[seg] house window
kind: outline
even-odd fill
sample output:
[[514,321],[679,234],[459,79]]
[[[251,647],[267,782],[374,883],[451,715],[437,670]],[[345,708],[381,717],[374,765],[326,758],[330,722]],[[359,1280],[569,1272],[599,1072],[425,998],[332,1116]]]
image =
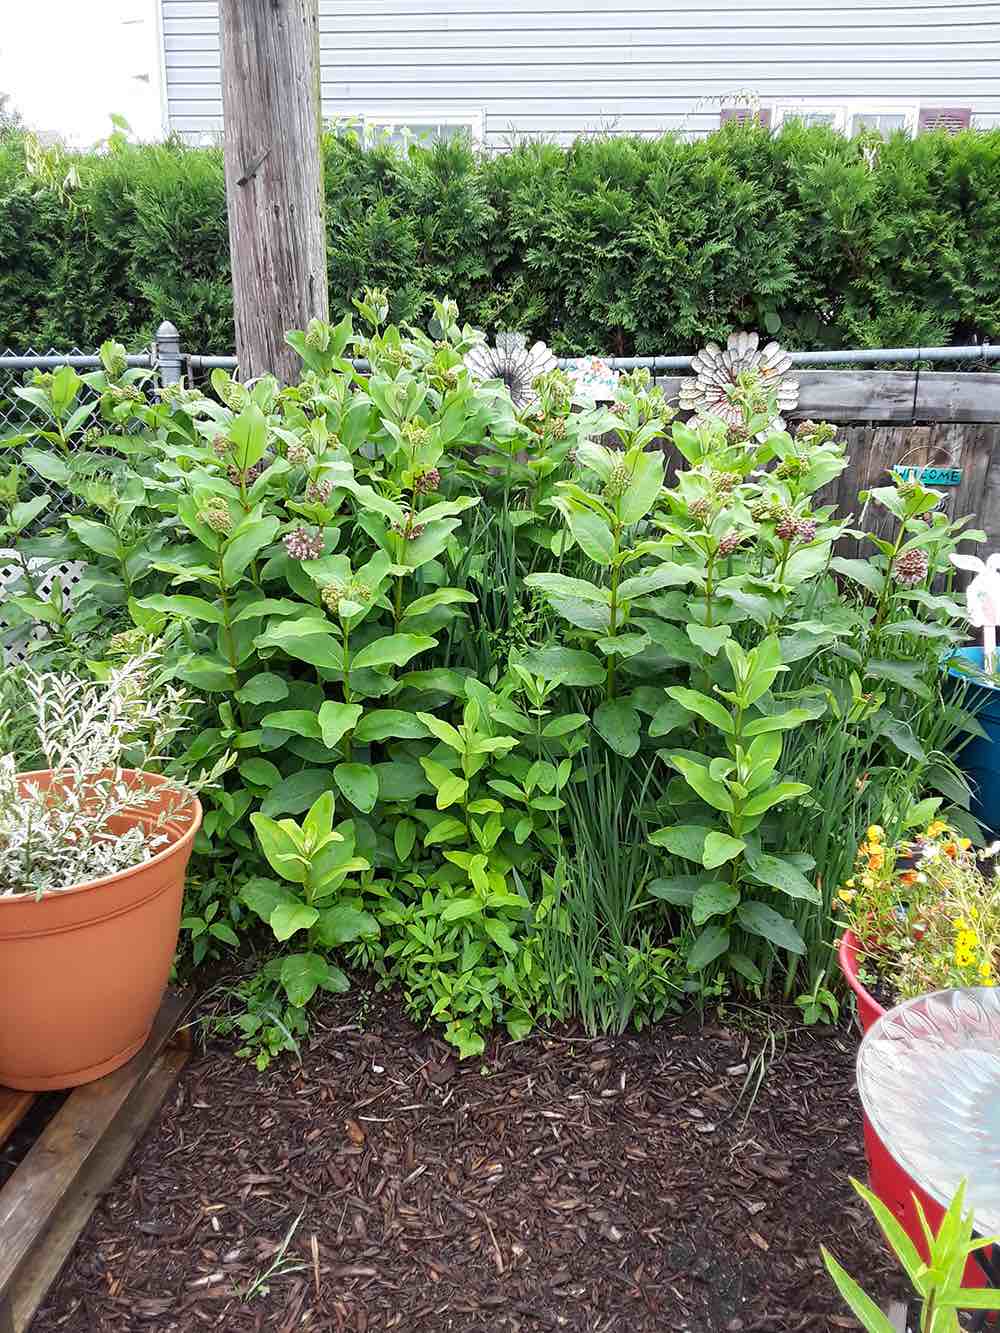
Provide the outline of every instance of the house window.
[[479,146],[483,142],[485,116],[482,108],[471,108],[467,110],[405,109],[386,108],[366,110],[357,115],[338,118],[336,127],[354,130],[367,146],[382,143],[390,143],[403,148],[412,143],[430,143],[468,136],[474,145]]
[[876,130],[884,136],[900,130],[912,134],[916,133],[920,122],[920,109],[917,103],[871,103],[864,101],[848,101],[843,103],[822,105],[795,103],[779,103],[774,107],[773,121],[776,125],[795,119],[807,125],[826,125],[842,133],[853,136],[865,130]]

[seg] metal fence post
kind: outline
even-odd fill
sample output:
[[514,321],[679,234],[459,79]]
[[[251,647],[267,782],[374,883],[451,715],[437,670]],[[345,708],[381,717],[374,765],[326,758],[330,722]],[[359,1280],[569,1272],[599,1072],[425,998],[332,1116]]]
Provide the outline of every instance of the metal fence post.
[[179,332],[170,320],[164,320],[157,329],[154,344],[155,359],[161,385],[181,382],[183,377],[183,366]]

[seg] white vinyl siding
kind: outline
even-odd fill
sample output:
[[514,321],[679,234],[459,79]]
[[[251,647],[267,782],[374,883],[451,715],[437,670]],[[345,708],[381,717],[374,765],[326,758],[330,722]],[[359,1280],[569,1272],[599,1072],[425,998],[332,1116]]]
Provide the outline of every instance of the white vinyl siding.
[[[1000,0],[839,1],[787,0],[749,4],[737,0],[362,0],[320,0],[321,77],[324,115],[344,119],[375,112],[426,126],[447,112],[484,119],[484,141],[494,149],[527,134],[566,140],[580,133],[685,131],[703,133],[719,125],[720,110],[738,91],[755,93],[763,106],[872,109],[898,106],[972,107],[974,126],[1000,126]],[[196,139],[222,128],[217,0],[161,0],[169,128]]]

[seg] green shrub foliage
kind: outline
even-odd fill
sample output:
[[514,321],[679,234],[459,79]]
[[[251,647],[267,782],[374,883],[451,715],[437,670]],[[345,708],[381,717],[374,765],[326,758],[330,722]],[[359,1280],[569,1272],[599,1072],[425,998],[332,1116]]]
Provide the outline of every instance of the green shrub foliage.
[[[261,1062],[299,1042],[313,994],[347,987],[346,965],[399,988],[414,1015],[440,1022],[461,1053],[476,1054],[496,1022],[518,1037],[537,1023],[577,1017],[592,1031],[650,1022],[689,994],[702,1000],[737,992],[818,995],[830,966],[831,906],[863,829],[875,821],[893,837],[942,811],[967,824],[968,791],[948,756],[957,735],[976,724],[941,687],[941,657],[964,636],[963,608],[937,584],[958,541],[985,539],[941,512],[938,493],[899,477],[858,497],[858,510],[881,513],[883,536],[866,535],[821,498],[847,462],[833,427],[805,421],[791,434],[773,424],[776,400],[764,379],[745,374],[733,388],[740,421],[679,421],[646,370],[622,377],[613,409],[580,402],[563,371],[544,372],[519,404],[499,380],[479,381],[465,361],[481,337],[449,300],[435,303],[429,329],[386,323],[389,294],[371,289],[356,303],[363,332],[347,317],[286,335],[304,363],[300,383],[284,388],[267,375],[246,386],[215,370],[209,392],[174,384],[156,391],[114,341],[101,346],[102,369],[82,377],[66,366],[15,390],[31,415],[24,433],[5,439],[10,465],[0,481],[0,534],[26,561],[4,604],[7,637],[30,632],[36,661],[98,675],[144,649],[158,662],[148,687],[179,680],[201,698],[182,763],[223,774],[206,800],[183,928],[194,964],[248,942],[266,958],[232,1020]],[[39,590],[46,563],[86,562],[71,608]],[[79,511],[60,517],[38,479],[74,492]]]
[[[687,350],[736,326],[759,326],[799,348],[920,345],[1000,337],[1000,280],[994,239],[1000,231],[1000,131],[849,140],[823,128],[792,125],[775,135],[755,126],[731,126],[703,140],[592,138],[565,149],[542,143],[522,144],[498,156],[479,155],[462,142],[364,150],[349,136],[324,139],[331,314],[337,320],[364,285],[384,285],[392,294],[391,319],[424,317],[434,298],[448,291],[476,327],[519,329],[547,339],[557,353],[647,354]],[[95,346],[114,333],[133,347],[150,337],[159,319],[170,318],[192,350],[223,351],[233,342],[222,154],[218,148],[128,144],[120,134],[89,155],[31,150],[31,138],[13,131],[0,140],[0,346]]]

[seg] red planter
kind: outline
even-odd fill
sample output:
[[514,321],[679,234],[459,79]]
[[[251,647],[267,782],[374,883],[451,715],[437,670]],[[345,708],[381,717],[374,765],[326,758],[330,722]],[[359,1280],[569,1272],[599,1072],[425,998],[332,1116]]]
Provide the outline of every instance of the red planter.
[[[932,1231],[937,1231],[945,1211],[922,1190],[895,1161],[864,1116],[864,1134],[871,1189],[895,1214],[924,1259],[928,1258],[927,1249],[914,1202],[914,1195],[918,1198]],[[838,947],[838,959],[843,975],[856,997],[862,1031],[866,1032],[885,1011],[858,978],[859,940],[849,929],[843,936]],[[964,1286],[980,1288],[986,1285],[983,1273],[974,1260],[969,1259],[964,1276]]]

